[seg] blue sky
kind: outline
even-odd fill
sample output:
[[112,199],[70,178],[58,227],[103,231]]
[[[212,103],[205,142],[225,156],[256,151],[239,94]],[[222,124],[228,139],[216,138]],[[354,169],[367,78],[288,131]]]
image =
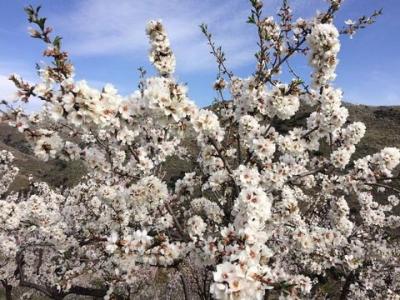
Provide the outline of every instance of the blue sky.
[[[37,40],[29,38],[27,31],[28,25],[23,9],[27,4],[42,5],[42,14],[47,17],[55,32],[63,37],[64,49],[68,50],[76,67],[76,78],[88,80],[93,86],[100,87],[108,82],[113,83],[124,96],[136,90],[138,74],[137,68],[143,65],[150,73],[154,72],[147,62],[148,44],[144,30],[147,21],[151,19],[162,19],[166,26],[177,58],[177,77],[181,82],[188,83],[190,97],[201,106],[211,103],[215,94],[211,87],[216,75],[216,66],[198,26],[205,21],[215,36],[217,43],[222,45],[227,55],[227,64],[239,76],[249,76],[254,68],[255,32],[253,27],[245,23],[249,12],[249,5],[247,0],[89,0],[71,0],[67,1],[55,0],[1,0],[0,8],[0,97],[7,97],[12,91],[12,86],[7,81],[8,74],[16,72],[34,83],[37,79],[34,69],[35,63],[42,60],[43,45]],[[357,33],[352,40],[342,36],[342,50],[339,57],[340,63],[337,72],[338,76],[335,84],[343,89],[346,101],[359,104],[378,105],[400,105],[400,58],[399,54],[400,8],[400,0],[344,0],[343,8],[338,16],[337,23],[338,27],[342,27],[346,19],[355,19],[362,14],[369,14],[375,9],[384,8],[384,13],[374,25]],[[296,16],[311,17],[316,10],[326,7],[326,2],[322,0],[290,0]],[[277,10],[280,0],[264,0],[264,15],[273,15]],[[310,71],[305,60],[294,62],[298,72],[308,77]]]

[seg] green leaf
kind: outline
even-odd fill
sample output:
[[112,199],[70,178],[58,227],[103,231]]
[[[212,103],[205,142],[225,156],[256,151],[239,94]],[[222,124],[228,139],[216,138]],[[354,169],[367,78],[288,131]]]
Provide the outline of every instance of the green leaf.
[[247,23],[251,24],[255,24],[255,19],[253,13],[252,15],[248,17]]
[[37,24],[40,28],[43,32],[45,27],[46,18],[40,18],[37,22]]
[[61,43],[62,37],[58,36],[56,36],[53,41],[53,45],[58,49],[62,48],[61,47]]

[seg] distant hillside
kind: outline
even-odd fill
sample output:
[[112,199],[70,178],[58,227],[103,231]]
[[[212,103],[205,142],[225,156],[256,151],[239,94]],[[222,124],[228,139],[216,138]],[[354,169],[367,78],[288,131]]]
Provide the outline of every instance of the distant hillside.
[[[12,152],[16,158],[16,164],[20,169],[20,174],[17,180],[14,184],[13,189],[18,190],[24,189],[28,183],[27,178],[31,173],[35,179],[47,182],[54,186],[58,186],[62,185],[69,186],[79,181],[84,172],[83,166],[78,162],[67,163],[63,161],[55,160],[43,162],[33,156],[30,146],[24,138],[19,132],[5,124],[0,124],[0,150],[5,149]],[[374,107],[362,105],[354,105],[346,104],[350,113],[349,122],[360,121],[365,123],[367,127],[367,131],[366,135],[358,146],[354,158],[356,158],[374,153],[386,146],[391,146],[400,147],[400,106],[388,107]],[[170,178],[177,172],[179,162],[171,162],[168,167],[171,171]],[[304,117],[309,114],[303,111],[299,113],[299,123],[304,122]],[[285,128],[294,124],[287,124],[281,123],[278,128],[285,132]],[[296,126],[298,121],[294,121]]]
[[12,190],[24,190],[28,185],[28,176],[31,175],[38,181],[44,181],[54,186],[70,186],[78,182],[84,173],[84,168],[80,162],[67,162],[59,160],[52,160],[45,162],[38,159],[34,156],[29,143],[25,140],[24,136],[15,129],[5,124],[0,124],[0,150],[7,150],[12,152],[15,157],[15,164],[20,170],[18,177],[12,186]]

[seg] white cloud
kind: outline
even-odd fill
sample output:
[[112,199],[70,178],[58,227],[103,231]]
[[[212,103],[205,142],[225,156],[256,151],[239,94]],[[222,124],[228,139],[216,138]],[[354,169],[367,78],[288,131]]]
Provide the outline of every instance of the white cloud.
[[[209,51],[206,41],[198,26],[202,23],[208,24],[210,31],[214,34],[217,44],[221,45],[226,53],[229,66],[233,68],[239,67],[254,62],[254,55],[256,51],[255,28],[246,24],[247,17],[251,11],[249,1],[243,0],[225,0],[221,1],[209,0],[118,0],[112,1],[104,0],[75,1],[71,11],[54,17],[56,27],[64,34],[66,46],[74,56],[103,56],[126,55],[143,58],[147,53],[148,43],[144,30],[147,22],[152,19],[162,19],[166,26],[177,58],[179,71],[191,72],[215,69],[215,62]],[[316,9],[327,5],[322,0],[291,0],[291,4],[296,14],[312,15]],[[274,15],[278,10],[281,0],[264,0],[264,10],[266,15]]]
[[0,99],[3,100],[11,100],[16,91],[15,87],[12,82],[7,78],[9,77],[1,74],[0,75]]
[[[221,44],[227,55],[228,62],[231,67],[239,67],[254,60],[253,54],[256,50],[254,28],[245,23],[249,12],[249,4],[242,0],[219,1],[209,0],[200,1],[190,0],[185,1],[177,0],[154,0],[142,1],[120,0],[116,1],[100,0],[79,1],[71,12],[62,16],[54,16],[55,25],[65,36],[66,47],[76,56],[99,56],[130,55],[143,58],[147,53],[148,43],[144,30],[147,22],[152,19],[162,19],[165,24],[171,40],[172,45],[177,57],[179,70],[189,72],[215,68],[215,62],[209,51],[206,41],[198,26],[202,23],[208,24],[210,31],[214,34],[217,44]],[[278,0],[271,0],[268,4],[275,13]]]
[[[17,74],[21,76],[25,80],[29,82],[36,82],[37,79],[34,73],[26,70],[30,69],[23,63],[19,61],[9,59],[7,62],[0,62],[0,100],[6,100],[10,102],[16,99],[15,94],[17,90],[13,82],[8,79],[11,74]],[[34,111],[38,111],[41,106],[39,99],[32,99],[29,103],[23,105],[20,103],[25,110],[30,112]]]
[[18,71],[22,71],[24,69],[23,64],[19,61],[9,59],[7,60],[0,61],[0,99],[4,99],[9,101],[15,98],[14,96],[16,89],[12,81],[9,80],[9,76],[14,73],[22,75],[26,78],[26,72],[18,73]]

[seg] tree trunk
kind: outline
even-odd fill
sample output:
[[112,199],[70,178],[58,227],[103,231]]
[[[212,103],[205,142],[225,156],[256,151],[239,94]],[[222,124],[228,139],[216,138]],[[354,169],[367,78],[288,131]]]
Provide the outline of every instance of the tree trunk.
[[351,284],[355,281],[356,277],[356,274],[353,270],[347,277],[342,289],[340,297],[340,300],[346,300],[348,297],[349,291],[350,293],[350,288]]
[[181,281],[184,293],[184,298],[185,300],[189,300],[190,299],[189,297],[189,293],[187,285],[185,280],[182,274],[178,275],[180,276]]
[[267,289],[266,291],[265,289],[264,300],[268,300],[270,295],[270,290]]
[[6,300],[12,300],[12,286],[7,283],[7,281],[2,280],[1,282],[5,290],[5,292]]

